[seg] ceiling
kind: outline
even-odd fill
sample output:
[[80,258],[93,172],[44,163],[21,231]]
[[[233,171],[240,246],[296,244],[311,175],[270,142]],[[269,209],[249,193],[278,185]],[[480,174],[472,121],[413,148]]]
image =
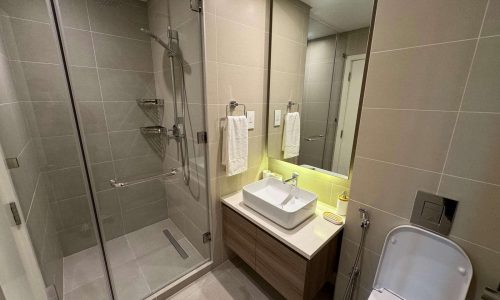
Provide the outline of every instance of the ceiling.
[[311,6],[308,39],[313,39],[341,32],[349,31],[361,28],[368,27],[370,24],[373,5],[373,0],[300,0],[310,6]]

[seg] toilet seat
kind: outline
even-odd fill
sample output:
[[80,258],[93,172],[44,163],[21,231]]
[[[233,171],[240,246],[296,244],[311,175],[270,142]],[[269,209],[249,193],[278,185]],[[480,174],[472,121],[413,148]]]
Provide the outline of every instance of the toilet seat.
[[404,299],[397,296],[389,291],[385,289],[379,289],[381,290],[373,289],[368,299],[369,300],[404,300]]
[[408,225],[402,225],[391,230],[387,235],[375,277],[370,300],[418,300],[422,299],[433,300],[453,299],[460,300],[465,299],[473,272],[471,263],[467,255],[456,243],[445,237],[416,226]]

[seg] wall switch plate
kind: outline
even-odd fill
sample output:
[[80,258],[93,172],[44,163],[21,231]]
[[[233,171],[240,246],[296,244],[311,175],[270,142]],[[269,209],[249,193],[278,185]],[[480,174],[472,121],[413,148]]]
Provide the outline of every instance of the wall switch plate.
[[247,111],[247,117],[248,129],[254,129],[255,127],[255,111]]
[[275,110],[274,113],[274,126],[276,127],[281,125],[281,110]]

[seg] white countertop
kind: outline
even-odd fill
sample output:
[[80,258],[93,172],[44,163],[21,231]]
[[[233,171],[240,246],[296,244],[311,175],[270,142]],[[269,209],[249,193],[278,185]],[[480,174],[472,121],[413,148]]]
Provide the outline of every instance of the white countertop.
[[322,203],[318,201],[315,215],[311,217],[293,229],[289,230],[282,227],[263,216],[243,203],[243,194],[241,191],[228,196],[222,197],[222,202],[259,227],[309,260],[326,244],[341,231],[344,225],[336,225],[323,219],[322,214],[325,210],[335,212],[335,208]]

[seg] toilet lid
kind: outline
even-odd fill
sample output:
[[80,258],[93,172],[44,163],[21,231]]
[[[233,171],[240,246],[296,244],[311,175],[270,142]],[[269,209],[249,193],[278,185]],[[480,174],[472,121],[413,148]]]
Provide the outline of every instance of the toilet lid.
[[386,238],[374,282],[374,289],[380,290],[384,289],[407,300],[418,300],[465,299],[472,275],[472,266],[468,257],[462,249],[454,242],[444,237],[421,228],[409,225],[403,225],[395,228],[389,232]]
[[368,299],[369,300],[405,300],[384,289],[378,290],[373,289]]

